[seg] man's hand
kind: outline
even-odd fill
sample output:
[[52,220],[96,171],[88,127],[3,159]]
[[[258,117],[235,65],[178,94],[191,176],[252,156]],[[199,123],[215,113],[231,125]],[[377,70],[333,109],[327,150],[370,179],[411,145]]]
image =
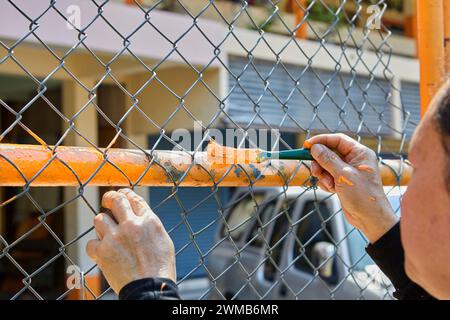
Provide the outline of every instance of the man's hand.
[[321,134],[306,140],[304,146],[311,148],[311,153],[314,159],[311,170],[313,175],[319,180],[318,184],[323,190],[336,193],[341,203],[343,211],[349,223],[363,232],[372,244],[397,223],[398,219],[394,213],[387,198],[384,193],[375,152],[347,136],[343,134]]
[[88,254],[98,265],[113,290],[117,293],[126,285],[135,280],[151,277],[162,277],[176,281],[174,245],[159,219],[142,198],[129,189],[123,189],[118,192],[112,191],[105,193],[102,199],[102,206],[112,211],[112,217],[105,213],[98,214],[94,219],[94,225],[99,239],[89,241],[86,249]]

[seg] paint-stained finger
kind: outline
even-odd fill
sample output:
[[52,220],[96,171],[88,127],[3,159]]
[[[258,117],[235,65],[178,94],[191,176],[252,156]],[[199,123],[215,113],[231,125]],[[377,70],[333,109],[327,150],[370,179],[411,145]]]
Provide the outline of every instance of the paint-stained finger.
[[119,224],[124,221],[132,219],[135,215],[128,199],[125,194],[114,191],[109,191],[103,195],[102,200],[102,204],[105,208],[110,209],[115,219]]
[[94,217],[94,223],[95,229],[100,240],[105,236],[105,234],[114,232],[117,227],[116,223],[110,216],[105,213],[100,213]]
[[125,194],[129,201],[134,213],[138,216],[142,216],[146,214],[150,213],[151,210],[149,206],[145,200],[140,196],[130,189],[126,188],[122,189],[121,189],[117,192]]
[[97,259],[97,252],[100,241],[95,239],[88,241],[86,248],[87,255],[95,262]]

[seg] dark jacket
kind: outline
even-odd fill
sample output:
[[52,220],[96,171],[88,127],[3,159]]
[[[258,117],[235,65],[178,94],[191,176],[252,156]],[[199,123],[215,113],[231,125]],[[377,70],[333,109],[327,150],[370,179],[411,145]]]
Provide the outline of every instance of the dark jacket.
[[375,243],[369,245],[366,249],[367,252],[374,261],[383,272],[391,281],[395,289],[394,297],[400,300],[432,300],[434,298],[418,285],[415,283],[406,275],[404,267],[404,251],[401,243],[400,232],[400,223],[398,223],[393,227]]
[[[401,300],[428,300],[434,298],[416,284],[409,279],[404,270],[404,253],[400,238],[400,228],[398,223],[374,244],[370,244],[366,249],[367,252],[379,267],[390,280],[395,288],[394,297]],[[153,300],[180,299],[177,287],[175,283],[169,279],[157,278],[147,278],[132,282],[125,286],[119,293],[119,299],[124,300]]]

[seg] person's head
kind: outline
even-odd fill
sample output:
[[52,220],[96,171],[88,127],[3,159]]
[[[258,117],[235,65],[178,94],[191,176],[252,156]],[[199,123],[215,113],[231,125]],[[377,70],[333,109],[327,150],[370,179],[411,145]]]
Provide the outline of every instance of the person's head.
[[440,90],[431,103],[429,109],[414,134],[410,144],[409,159],[413,166],[414,171],[402,203],[401,230],[402,243],[405,250],[405,270],[409,277],[432,295],[441,299],[450,299],[450,79]]

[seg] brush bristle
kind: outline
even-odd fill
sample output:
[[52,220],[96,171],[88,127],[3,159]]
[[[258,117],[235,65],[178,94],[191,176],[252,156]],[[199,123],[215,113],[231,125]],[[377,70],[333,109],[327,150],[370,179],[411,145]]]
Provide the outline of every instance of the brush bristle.
[[208,160],[212,163],[218,165],[243,164],[258,163],[262,161],[261,154],[261,150],[257,149],[238,149],[230,147],[222,146],[218,144],[213,140],[211,140],[207,147],[207,152]]
[[266,152],[262,151],[260,151],[256,158],[256,162],[259,163],[263,162],[269,159],[268,158],[268,157]]

